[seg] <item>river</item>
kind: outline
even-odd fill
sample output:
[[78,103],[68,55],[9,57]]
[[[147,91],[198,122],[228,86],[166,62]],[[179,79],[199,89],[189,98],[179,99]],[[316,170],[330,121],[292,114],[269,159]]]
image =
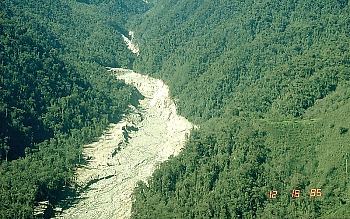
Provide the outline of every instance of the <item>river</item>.
[[129,106],[133,109],[131,114],[125,115],[123,120],[116,124],[111,124],[110,127],[98,141],[84,147],[83,156],[88,159],[88,164],[84,167],[77,170],[77,179],[78,183],[86,188],[79,197],[75,199],[75,203],[70,207],[62,212],[57,218],[92,219],[110,219],[114,218],[119,219],[130,218],[132,202],[131,195],[137,181],[141,180],[146,181],[152,174],[158,164],[166,160],[171,155],[177,155],[184,145],[186,137],[194,126],[188,120],[177,114],[174,102],[169,96],[169,88],[160,80],[156,79],[136,73],[130,70],[115,68],[109,71],[118,78],[136,87],[139,92],[144,97],[139,100],[139,106]]

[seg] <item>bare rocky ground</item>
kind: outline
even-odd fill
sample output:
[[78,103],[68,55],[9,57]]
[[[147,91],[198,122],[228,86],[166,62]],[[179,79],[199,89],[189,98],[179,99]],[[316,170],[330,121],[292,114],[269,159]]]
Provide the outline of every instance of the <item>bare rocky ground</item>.
[[104,135],[100,137],[99,141],[85,146],[84,153],[85,158],[88,158],[88,165],[77,170],[77,182],[86,189],[77,200],[76,204],[69,208],[64,210],[57,218],[91,219],[102,218],[110,219],[115,218],[120,219],[129,218],[131,213],[131,195],[134,187],[139,179],[145,181],[151,175],[158,164],[167,159],[171,155],[177,155],[183,146],[186,138],[193,126],[190,122],[176,113],[176,107],[173,101],[169,98],[168,88],[162,81],[124,69],[110,69],[119,79],[123,79],[126,83],[134,85],[144,97],[136,108],[131,106],[134,110],[131,114],[125,115],[123,120],[117,124],[111,124],[109,128]]

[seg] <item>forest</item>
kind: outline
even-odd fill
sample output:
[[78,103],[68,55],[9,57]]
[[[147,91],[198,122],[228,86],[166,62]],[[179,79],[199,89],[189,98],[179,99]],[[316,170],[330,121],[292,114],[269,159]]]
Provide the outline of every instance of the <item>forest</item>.
[[[350,128],[349,110],[350,106],[350,3],[346,0],[325,0],[309,1],[287,0],[221,0],[217,1],[201,0],[188,1],[180,0],[135,1],[111,0],[67,0],[47,1],[1,0],[0,6],[0,218],[34,218],[34,209],[38,202],[48,200],[54,205],[74,188],[74,170],[83,163],[82,154],[83,145],[96,139],[109,123],[119,121],[122,114],[127,113],[133,89],[106,72],[106,67],[123,67],[164,80],[169,86],[179,112],[201,128],[193,130],[180,154],[159,165],[147,182],[139,182],[133,193],[132,218],[350,218],[349,154]],[[139,57],[128,51],[122,37],[130,30],[135,31],[135,39],[141,48]]]
[[64,0],[52,1],[43,1],[5,0],[0,2],[0,148],[0,218],[34,218],[34,209],[38,202],[47,200],[53,205],[67,194],[69,189],[75,187],[74,170],[85,162],[81,155],[83,145],[92,141],[102,133],[109,123],[119,121],[122,113],[127,113],[131,95],[134,89],[107,73],[105,67],[130,67],[136,56],[128,51],[122,38],[124,26],[129,17],[145,11],[147,6],[141,1],[136,1],[132,4],[117,0],[113,1],[96,1],[80,2]]
[[346,0],[332,1],[328,0],[310,1],[286,0],[217,1],[199,0],[190,2],[182,0],[157,0],[151,9],[138,17],[129,21],[141,48],[140,55],[134,62],[134,70],[165,80],[169,86],[180,113],[202,128],[193,131],[180,155],[172,158],[160,165],[148,182],[139,182],[133,196],[132,218],[350,218],[349,149],[349,122],[350,31],[350,3]]

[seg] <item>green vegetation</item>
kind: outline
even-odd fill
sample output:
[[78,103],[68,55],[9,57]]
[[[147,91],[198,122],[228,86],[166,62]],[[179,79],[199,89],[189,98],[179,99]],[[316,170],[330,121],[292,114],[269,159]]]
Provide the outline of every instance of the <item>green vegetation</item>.
[[[180,112],[202,128],[193,131],[180,155],[161,164],[147,183],[140,182],[133,193],[132,218],[283,218],[350,217],[349,153],[350,123],[348,112],[350,105],[350,34],[350,7],[347,0],[297,1],[293,0],[221,1],[197,0],[192,2],[181,0],[158,0],[146,5],[143,1],[99,0],[56,1],[2,0],[0,6],[0,218],[33,218],[33,209],[38,201],[49,200],[54,205],[62,196],[62,191],[74,185],[73,174],[76,167],[84,163],[81,157],[82,145],[93,140],[99,135],[109,122],[119,120],[121,113],[126,112],[133,89],[107,74],[104,67],[132,67],[137,71],[164,79],[169,86]],[[128,52],[120,35],[129,33],[126,24],[136,31],[136,38],[142,49],[138,57]],[[322,197],[310,197],[310,189],[321,189]],[[292,190],[300,190],[300,198],[292,197]],[[278,191],[276,198],[269,198],[270,191]]]
[[133,89],[106,73],[105,66],[121,67],[131,65],[135,57],[125,47],[121,34],[125,32],[125,24],[129,17],[145,10],[147,6],[141,1],[136,1],[132,4],[116,1],[98,1],[82,3],[68,0],[50,1],[41,1],[5,0],[0,2],[0,145],[0,218],[33,218],[33,208],[38,201],[48,200],[54,205],[62,196],[62,189],[74,185],[73,174],[75,167],[82,164],[81,154],[82,146],[98,137],[109,123],[120,119],[121,113],[126,112]]
[[[226,0],[216,1],[203,0],[190,2],[182,0],[174,1],[158,0],[149,11],[131,22],[141,48],[140,56],[135,60],[134,69],[165,80],[177,102],[180,113],[201,126],[200,130],[194,130],[181,154],[160,165],[147,184],[140,182],[133,195],[132,218],[334,218],[350,217],[349,148],[349,118],[350,34],[350,6],[348,1],[332,1],[328,0],[314,1],[230,1]],[[321,189],[322,197],[310,197],[310,189]],[[292,198],[292,190],[300,190],[300,198]],[[269,191],[279,191],[275,199],[269,198]]]

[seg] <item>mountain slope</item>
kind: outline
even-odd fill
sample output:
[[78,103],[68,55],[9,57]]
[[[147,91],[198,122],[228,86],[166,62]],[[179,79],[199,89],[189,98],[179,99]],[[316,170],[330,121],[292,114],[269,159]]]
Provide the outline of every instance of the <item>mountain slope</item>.
[[[133,218],[244,218],[349,217],[349,174],[347,167],[349,148],[348,118],[349,66],[350,61],[349,8],[348,1],[330,1],[326,0],[314,2],[290,1],[195,1],[190,3],[181,1],[159,1],[139,20],[131,21],[137,41],[143,49],[134,64],[135,69],[165,80],[177,102],[181,114],[200,124],[201,129],[192,133],[184,150],[180,155],[161,165],[147,184],[140,184],[134,193]],[[269,198],[270,191],[278,191],[277,199]],[[300,197],[292,197],[293,190],[300,190]],[[320,198],[314,191],[321,188]]]
[[121,31],[127,27],[123,26],[129,17],[146,10],[146,4],[139,0],[132,5],[119,1],[97,2],[90,4],[64,0],[56,1],[39,1],[5,0],[0,2],[0,161],[0,218],[34,218],[34,209],[37,202],[47,200],[54,206],[57,200],[62,198],[62,188],[66,190],[75,184],[73,177],[74,169],[83,163],[81,156],[82,146],[99,135],[109,122],[119,121],[121,113],[127,112],[131,94],[135,90],[106,73],[105,66],[130,66],[135,56],[125,48]]
[[[218,3],[207,1],[196,1],[196,3],[186,4],[181,1],[163,1],[146,13],[142,23],[134,28],[138,29],[136,36],[142,46],[143,50],[135,64],[137,70],[160,77],[166,78],[172,85],[172,93],[180,99],[180,109],[184,114],[193,116],[197,119],[204,116],[208,119],[212,115],[222,115],[222,106],[227,105],[228,99],[236,99],[234,104],[251,102],[255,106],[235,106],[247,110],[260,111],[264,113],[271,109],[271,102],[281,102],[283,109],[276,109],[278,113],[294,116],[298,116],[306,108],[313,104],[314,100],[324,97],[329,91],[334,90],[334,84],[348,78],[349,55],[348,51],[349,39],[347,31],[349,23],[347,18],[348,8],[346,4],[326,1],[319,3],[312,4],[290,1],[283,2],[273,1],[263,1],[259,3],[222,1]],[[310,87],[312,82],[317,83],[318,89],[302,90],[302,96],[296,86],[306,84]],[[305,100],[296,102],[294,107],[288,100],[294,95],[299,95],[302,100],[305,95]],[[239,94],[251,91],[250,101],[246,101]],[[270,92],[268,101],[262,100],[261,93]],[[259,92],[254,92],[249,89],[253,85],[259,86]],[[184,103],[188,98],[197,104],[188,105]],[[155,20],[159,20],[158,25],[154,25]],[[321,88],[320,83],[325,83]],[[211,81],[210,87],[207,82]],[[259,102],[253,99],[258,98]],[[170,8],[175,10],[166,10]]]

